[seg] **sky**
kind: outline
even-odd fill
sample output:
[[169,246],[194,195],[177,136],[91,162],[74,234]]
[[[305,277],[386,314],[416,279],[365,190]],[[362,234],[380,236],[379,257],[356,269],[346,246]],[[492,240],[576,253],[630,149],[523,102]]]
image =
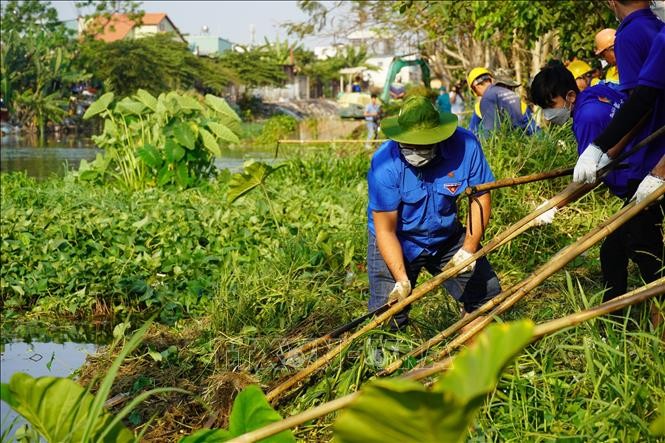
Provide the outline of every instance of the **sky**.
[[[264,37],[273,42],[277,38],[285,40],[287,35],[281,24],[287,21],[301,21],[306,19],[306,15],[297,7],[296,1],[163,1],[149,0],[143,2],[142,9],[148,12],[165,12],[182,33],[194,35],[201,34],[201,30],[204,25],[208,27],[210,35],[217,35],[234,43],[245,44],[251,43],[251,25],[255,27],[255,41],[258,45],[264,42]],[[68,20],[76,18],[77,12],[74,0],[53,0],[52,4],[58,11],[61,20]],[[311,48],[329,44],[329,40],[318,38],[309,38],[303,41],[304,46]],[[289,37],[289,41],[295,41],[295,37]]]

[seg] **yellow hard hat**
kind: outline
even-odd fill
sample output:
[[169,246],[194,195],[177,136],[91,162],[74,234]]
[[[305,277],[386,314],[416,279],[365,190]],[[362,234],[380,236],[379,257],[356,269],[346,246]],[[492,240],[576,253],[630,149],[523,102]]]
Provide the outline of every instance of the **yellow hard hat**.
[[475,80],[480,76],[486,74],[491,75],[491,72],[487,69],[483,67],[474,67],[469,73],[467,77],[467,82],[470,88],[472,84],[474,80]]
[[615,37],[616,30],[611,28],[607,28],[598,32],[595,36],[595,55],[600,55],[604,51],[614,45]]
[[567,68],[573,75],[575,79],[582,77],[585,74],[593,70],[586,62],[579,60],[575,60],[568,65]]

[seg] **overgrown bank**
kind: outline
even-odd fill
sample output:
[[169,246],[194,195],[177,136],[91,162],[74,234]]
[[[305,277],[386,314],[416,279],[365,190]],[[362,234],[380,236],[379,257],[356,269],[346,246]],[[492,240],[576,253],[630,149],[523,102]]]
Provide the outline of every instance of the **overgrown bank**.
[[[153,189],[130,194],[100,186],[67,181],[36,183],[22,176],[2,176],[2,293],[5,315],[19,315],[27,309],[58,314],[71,312],[84,317],[94,304],[123,318],[129,310],[142,316],[157,311],[165,325],[156,328],[131,363],[126,364],[114,392],[138,393],[145,387],[179,385],[201,395],[201,399],[183,396],[151,402],[132,418],[139,428],[155,413],[161,418],[150,425],[149,436],[156,440],[176,439],[180,430],[205,425],[224,426],[227,399],[250,380],[270,387],[288,372],[271,360],[280,346],[327,331],[363,312],[368,290],[364,268],[367,154],[363,153],[341,156],[327,150],[293,159],[269,177],[265,188],[254,190],[230,206],[227,202],[228,175],[203,188],[177,192]],[[518,441],[585,435],[581,440],[618,438],[625,441],[643,433],[658,400],[663,397],[663,363],[656,334],[624,332],[619,326],[604,342],[595,325],[532,346],[505,375],[476,429],[470,435],[471,441],[514,439]],[[457,307],[440,291],[430,295],[413,310],[414,327],[402,338],[378,331],[352,348],[313,383],[307,391],[282,406],[282,413],[291,413],[356,389],[359,383],[378,369],[373,350],[383,348],[388,358],[444,328],[458,315]],[[554,225],[533,229],[489,257],[505,285],[518,281],[566,245],[614,212],[621,205],[600,189],[559,214]],[[562,132],[534,140],[507,133],[485,142],[486,153],[497,177],[510,177],[571,164],[575,153],[569,134]],[[572,312],[598,291],[597,249],[567,267],[573,278],[569,284],[563,274],[555,276],[509,314],[506,318],[529,317],[539,321]],[[490,237],[563,187],[567,179],[496,191]],[[300,439],[323,440],[329,433],[325,421],[299,430]],[[111,355],[101,355],[84,371],[88,378],[106,368]],[[575,288],[575,277],[582,283],[587,299]],[[605,420],[593,419],[604,412]]]

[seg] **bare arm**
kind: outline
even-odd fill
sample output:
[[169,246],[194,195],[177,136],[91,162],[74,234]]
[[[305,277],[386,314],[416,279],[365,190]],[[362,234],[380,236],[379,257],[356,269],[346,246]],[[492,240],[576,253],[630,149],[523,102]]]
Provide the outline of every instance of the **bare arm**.
[[469,210],[469,220],[467,224],[466,236],[462,248],[468,252],[475,253],[478,249],[485,229],[488,225],[491,213],[491,198],[489,192],[476,197],[478,198],[471,199]]
[[661,157],[661,158],[651,172],[651,175],[663,179],[665,179],[665,155]]
[[395,281],[400,281],[409,280],[406,272],[402,248],[396,233],[398,215],[398,211],[379,212],[374,211],[372,212],[376,234],[378,248]]

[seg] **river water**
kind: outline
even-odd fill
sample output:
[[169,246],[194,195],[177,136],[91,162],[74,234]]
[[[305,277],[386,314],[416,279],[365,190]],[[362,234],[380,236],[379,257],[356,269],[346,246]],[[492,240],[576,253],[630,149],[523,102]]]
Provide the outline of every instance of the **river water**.
[[[99,345],[109,343],[111,335],[109,324],[61,325],[33,322],[14,322],[10,320],[3,322],[0,350],[0,363],[2,370],[0,374],[0,382],[8,384],[13,374],[20,372],[25,373],[33,377],[51,376],[60,377],[68,377],[83,365],[88,355],[96,352]],[[0,402],[0,421],[3,433],[8,430],[11,436],[25,421],[4,402]]]
[[[72,136],[68,137],[49,137],[44,145],[39,145],[34,138],[23,137],[18,135],[9,135],[0,137],[0,172],[25,171],[30,176],[42,180],[53,175],[63,176],[66,169],[75,171],[83,159],[90,161],[94,160],[97,154],[104,151],[97,149],[90,138]],[[215,161],[216,166],[221,169],[228,169],[234,172],[239,171],[246,160],[251,159],[269,161],[275,156],[274,148],[266,149],[253,149],[246,149],[222,150],[222,156]]]

